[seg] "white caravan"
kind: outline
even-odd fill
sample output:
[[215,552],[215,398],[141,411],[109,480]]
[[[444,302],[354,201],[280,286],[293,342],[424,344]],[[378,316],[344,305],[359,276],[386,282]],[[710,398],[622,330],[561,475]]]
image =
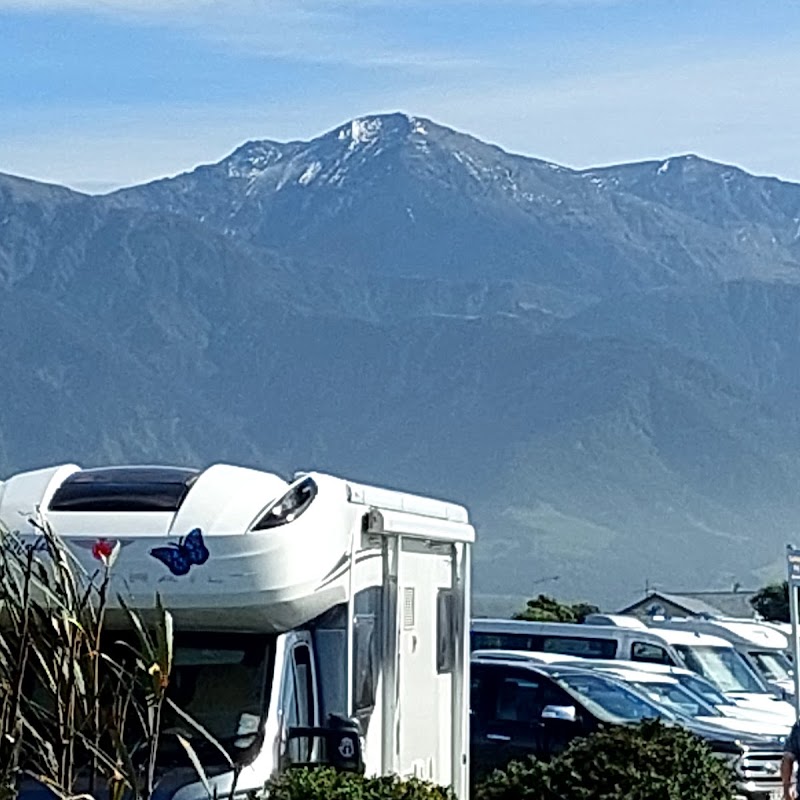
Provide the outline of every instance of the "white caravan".
[[[27,521],[38,509],[86,567],[94,572],[102,556],[116,547],[111,589],[137,610],[152,610],[157,592],[176,620],[173,687],[179,703],[222,743],[242,768],[236,786],[237,798],[257,790],[287,763],[314,761],[322,747],[305,738],[287,738],[291,729],[322,727],[343,717],[359,722],[366,773],[416,776],[453,787],[459,798],[467,797],[468,759],[470,550],[475,536],[465,508],[442,501],[363,485],[326,474],[303,473],[289,483],[275,474],[220,463],[201,471],[169,467],[116,467],[84,470],[71,464],[16,475],[0,485],[0,524],[28,541],[38,533]],[[163,796],[178,800],[206,799],[208,794],[194,776]],[[233,774],[224,772],[212,780],[221,797],[230,792]]]
[[781,694],[791,696],[794,692],[792,665],[787,655],[789,648],[789,637],[777,629],[757,621],[731,618],[656,618],[649,622],[650,627],[694,631],[720,637],[728,641],[762,677],[767,683],[776,686]]

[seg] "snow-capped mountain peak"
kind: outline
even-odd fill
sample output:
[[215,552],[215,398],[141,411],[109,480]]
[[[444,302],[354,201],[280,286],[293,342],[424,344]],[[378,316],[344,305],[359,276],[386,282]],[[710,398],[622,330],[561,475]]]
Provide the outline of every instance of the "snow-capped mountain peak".
[[281,147],[270,141],[250,141],[242,145],[223,162],[227,165],[227,176],[233,178],[240,178],[253,179],[280,160],[284,156]]
[[368,144],[374,142],[379,136],[382,126],[382,121],[380,117],[355,119],[340,129],[337,138],[341,141],[349,141],[349,149],[353,149],[360,144]]

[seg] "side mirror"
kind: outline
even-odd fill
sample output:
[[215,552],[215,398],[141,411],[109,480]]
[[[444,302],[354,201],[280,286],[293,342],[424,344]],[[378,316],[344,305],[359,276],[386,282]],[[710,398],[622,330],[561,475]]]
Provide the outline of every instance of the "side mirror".
[[363,736],[361,727],[357,720],[330,713],[328,720],[326,744],[328,762],[337,769],[342,771],[364,773],[363,746]]
[[549,705],[544,707],[541,714],[541,719],[556,719],[571,722],[575,722],[577,718],[577,712],[575,706],[569,706]]
[[317,766],[324,763],[340,771],[364,773],[363,737],[361,728],[357,720],[330,714],[326,726],[304,727],[290,727],[286,732],[286,742],[281,768],[291,767]]

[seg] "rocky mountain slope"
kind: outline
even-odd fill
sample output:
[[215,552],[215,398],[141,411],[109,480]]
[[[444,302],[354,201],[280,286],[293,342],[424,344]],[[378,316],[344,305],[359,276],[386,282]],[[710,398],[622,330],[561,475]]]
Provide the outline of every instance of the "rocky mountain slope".
[[475,580],[482,594],[534,593],[541,577],[559,575],[558,594],[614,605],[635,596],[647,580],[671,589],[755,585],[778,569],[783,547],[800,527],[798,379],[800,187],[689,156],[580,172],[511,154],[425,120],[392,115],[352,121],[312,142],[248,142],[222,161],[181,176],[96,197],[0,175],[0,357],[5,389],[0,411],[1,473],[53,462],[165,461],[200,464],[223,459],[289,471],[309,466],[460,500],[470,505],[480,530]]

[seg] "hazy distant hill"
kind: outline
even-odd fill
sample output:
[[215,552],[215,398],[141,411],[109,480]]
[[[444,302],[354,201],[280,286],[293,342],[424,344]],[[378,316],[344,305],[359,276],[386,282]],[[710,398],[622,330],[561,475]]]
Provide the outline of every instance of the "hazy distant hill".
[[[648,580],[674,589],[758,585],[800,529],[800,347],[800,188],[690,156],[580,172],[508,153],[425,120],[393,115],[353,121],[311,142],[250,142],[222,161],[187,174],[98,198],[0,175],[0,362],[6,387],[0,410],[1,473],[63,460],[93,463],[130,460],[193,463],[228,460],[284,470],[313,467],[463,501],[471,507],[480,531],[475,580],[479,590],[503,595],[543,591],[614,604],[634,595]],[[558,584],[535,583],[557,574]]]

